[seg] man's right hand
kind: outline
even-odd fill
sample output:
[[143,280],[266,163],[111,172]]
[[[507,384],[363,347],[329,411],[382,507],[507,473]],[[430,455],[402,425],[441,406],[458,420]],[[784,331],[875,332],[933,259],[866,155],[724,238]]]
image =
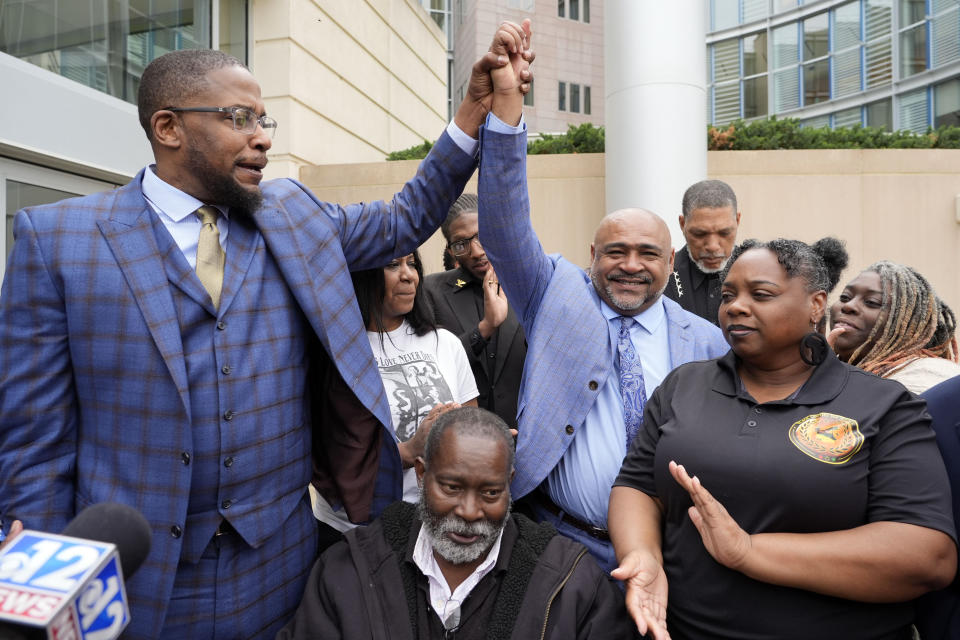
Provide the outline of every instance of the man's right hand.
[[498,282],[494,269],[491,265],[485,273],[482,285],[484,301],[484,316],[478,324],[478,330],[485,340],[489,340],[494,331],[504,322],[508,314],[508,301]]
[[[532,75],[529,66],[534,60],[535,54],[529,46],[530,40],[530,20],[525,20],[522,26],[508,22],[502,23],[496,32],[489,51],[480,58],[473,66],[466,94],[455,116],[455,123],[466,134],[475,138],[488,113],[494,109],[494,92],[519,89],[521,97],[531,89]],[[496,83],[491,79],[491,72],[503,68],[505,72]],[[519,113],[515,122],[503,121],[515,125],[519,123]],[[520,103],[522,111],[522,97]]]
[[666,617],[668,589],[666,576],[661,565],[652,554],[641,551],[633,551],[624,557],[617,568],[611,573],[612,577],[625,582],[626,592],[625,600],[627,609],[634,620],[640,633],[650,635],[656,640],[669,640],[670,636],[666,628]]

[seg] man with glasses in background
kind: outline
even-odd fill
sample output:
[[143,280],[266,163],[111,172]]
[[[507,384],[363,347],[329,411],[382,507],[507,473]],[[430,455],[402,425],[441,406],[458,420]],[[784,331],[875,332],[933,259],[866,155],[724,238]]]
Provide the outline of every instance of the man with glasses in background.
[[[112,500],[138,508],[152,525],[152,548],[142,568],[126,585],[132,612],[125,638],[272,638],[294,612],[316,554],[317,532],[306,489],[312,474],[311,440],[322,440],[339,420],[371,425],[353,444],[355,456],[340,456],[341,477],[352,481],[352,512],[367,520],[400,496],[377,478],[378,467],[389,479],[400,462],[389,432],[390,412],[353,292],[349,271],[377,267],[416,248],[441,223],[440,217],[459,194],[475,167],[476,136],[493,99],[489,68],[506,63],[511,47],[525,59],[511,68],[522,91],[529,81],[529,27],[503,24],[491,49],[474,67],[467,97],[417,174],[392,201],[345,206],[321,202],[298,182],[282,179],[260,184],[276,122],[266,114],[259,85],[243,63],[217,50],[174,51],[155,60],[143,71],[137,109],[157,161],[119,190],[22,210],[15,219],[15,242],[0,299],[0,520],[58,533],[75,514],[90,504]],[[323,390],[336,390],[336,415],[310,407]]]
[[479,391],[478,406],[495,413],[515,430],[517,423],[517,403],[526,350],[526,340],[521,326],[497,280],[478,238],[477,195],[464,193],[460,196],[450,209],[441,229],[447,244],[446,252],[458,261],[458,268],[427,276],[424,280],[423,289],[433,308],[436,323],[460,337],[468,356]]

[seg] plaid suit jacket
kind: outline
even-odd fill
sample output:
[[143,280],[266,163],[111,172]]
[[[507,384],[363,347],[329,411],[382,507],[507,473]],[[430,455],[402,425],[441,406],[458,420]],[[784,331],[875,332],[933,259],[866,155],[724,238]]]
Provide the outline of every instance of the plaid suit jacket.
[[[153,525],[153,549],[134,580],[150,588],[157,596],[134,614],[149,617],[160,629],[179,559],[181,540],[171,535],[171,527],[185,521],[190,492],[189,473],[184,474],[179,453],[190,449],[191,433],[186,369],[177,316],[151,225],[152,212],[140,192],[142,172],[129,185],[116,190],[20,211],[15,220],[16,240],[0,294],[0,514],[5,522],[20,517],[26,527],[58,533],[84,505],[106,501],[124,502],[140,510]],[[343,206],[321,202],[303,186],[292,180],[275,180],[263,184],[264,206],[253,216],[266,245],[312,328],[346,382],[383,425],[390,426],[390,412],[353,292],[348,270],[375,268],[412,251],[437,228],[477,164],[444,133],[411,181],[391,201]],[[400,459],[391,435],[384,438],[374,511],[400,497]],[[269,346],[263,346],[262,374],[249,393],[262,395],[265,403],[279,381],[271,378]],[[274,446],[261,452],[268,465],[284,465]],[[283,522],[264,527],[263,538],[272,534]],[[263,424],[266,442],[273,425]]]
[[[607,323],[600,310],[600,300],[585,270],[556,255],[546,255],[530,223],[525,168],[525,147],[518,145],[487,145],[487,138],[500,137],[495,132],[483,131],[484,144],[478,189],[480,239],[500,281],[526,332],[528,347],[519,399],[516,473],[510,490],[515,500],[534,490],[557,464],[598,396],[599,387],[591,381],[606,381],[614,369]],[[664,299],[672,368],[690,361],[721,357],[729,348],[718,328],[668,299]],[[502,167],[519,167],[523,169],[504,174]]]

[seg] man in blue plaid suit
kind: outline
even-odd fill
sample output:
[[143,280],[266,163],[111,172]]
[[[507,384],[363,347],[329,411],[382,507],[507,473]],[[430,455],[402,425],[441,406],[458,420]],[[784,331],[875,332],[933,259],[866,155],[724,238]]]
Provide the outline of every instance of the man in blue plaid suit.
[[[546,255],[533,230],[529,216],[524,156],[499,153],[485,153],[481,158],[478,190],[480,239],[509,300],[520,318],[529,343],[519,399],[516,474],[510,489],[516,499],[522,497],[538,519],[551,522],[562,533],[584,544],[608,572],[617,566],[606,528],[610,489],[623,461],[628,441],[627,405],[642,414],[642,403],[670,370],[689,361],[718,357],[729,349],[718,328],[661,295],[672,268],[673,256],[668,228],[658,216],[642,210],[624,210],[607,215],[598,227],[591,249],[592,264],[587,272],[558,255]],[[621,393],[620,340],[631,346],[643,372],[640,381],[645,395]],[[502,176],[496,167],[524,166],[524,171]],[[482,133],[484,143],[498,135],[488,130]]]
[[[436,229],[475,168],[476,135],[492,99],[489,69],[507,60],[489,52],[475,66],[468,97],[415,176],[392,200],[344,207],[319,201],[299,183],[284,178],[259,185],[275,121],[266,116],[258,82],[238,60],[216,51],[178,51],[157,59],[143,73],[137,106],[157,161],[119,190],[22,210],[15,219],[15,241],[0,299],[0,519],[56,533],[85,505],[106,501],[127,503],[144,513],[153,528],[152,550],[141,569],[126,585],[132,607],[126,638],[270,638],[293,614],[316,554],[317,532],[306,490],[311,474],[311,428],[323,429],[323,416],[311,416],[311,379],[318,369],[333,370],[380,425],[379,473],[372,515],[400,496],[400,460],[390,432],[390,413],[353,292],[349,271],[377,267],[412,251]],[[529,80],[528,70],[518,70],[518,84]],[[505,47],[500,30],[493,46]]]

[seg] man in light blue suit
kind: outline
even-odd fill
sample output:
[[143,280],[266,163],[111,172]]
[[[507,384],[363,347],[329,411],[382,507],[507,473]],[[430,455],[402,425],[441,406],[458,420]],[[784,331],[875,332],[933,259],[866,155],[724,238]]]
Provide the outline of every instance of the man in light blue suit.
[[[357,305],[348,271],[378,267],[412,251],[433,233],[475,169],[476,133],[493,99],[488,69],[507,60],[489,52],[475,67],[467,98],[412,180],[391,201],[342,206],[320,201],[301,184],[285,179],[260,183],[276,122],[267,116],[258,83],[239,61],[218,51],[177,51],[158,58],[144,71],[137,107],[157,160],[121,189],[20,211],[15,219],[15,243],[0,294],[0,521],[21,520],[27,528],[58,532],[86,505],[107,501],[126,503],[140,510],[152,525],[152,551],[126,586],[132,609],[127,638],[271,638],[294,612],[316,554],[317,529],[306,491],[311,478],[311,440],[331,427],[325,416],[311,411],[319,377],[334,378],[355,404],[351,410],[374,418],[364,452],[374,462],[364,509],[369,517],[400,496],[400,463],[390,424],[390,412]],[[503,52],[519,29],[502,27],[493,43]]]
[[[529,343],[519,402],[516,474],[511,489],[515,497],[529,496],[528,501],[538,518],[552,522],[559,531],[583,543],[608,572],[617,566],[606,528],[609,494],[626,452],[630,420],[635,423],[645,401],[670,369],[690,361],[719,357],[729,349],[718,328],[661,295],[674,265],[668,228],[657,215],[641,210],[620,210],[605,217],[597,229],[591,248],[591,266],[587,272],[558,255],[546,255],[531,226],[525,173],[503,175],[496,167],[525,165],[523,157],[502,156],[499,151],[482,154],[478,189],[480,238],[502,286],[520,318]],[[631,360],[635,391],[621,393],[621,359]],[[499,135],[486,130],[484,140]]]

